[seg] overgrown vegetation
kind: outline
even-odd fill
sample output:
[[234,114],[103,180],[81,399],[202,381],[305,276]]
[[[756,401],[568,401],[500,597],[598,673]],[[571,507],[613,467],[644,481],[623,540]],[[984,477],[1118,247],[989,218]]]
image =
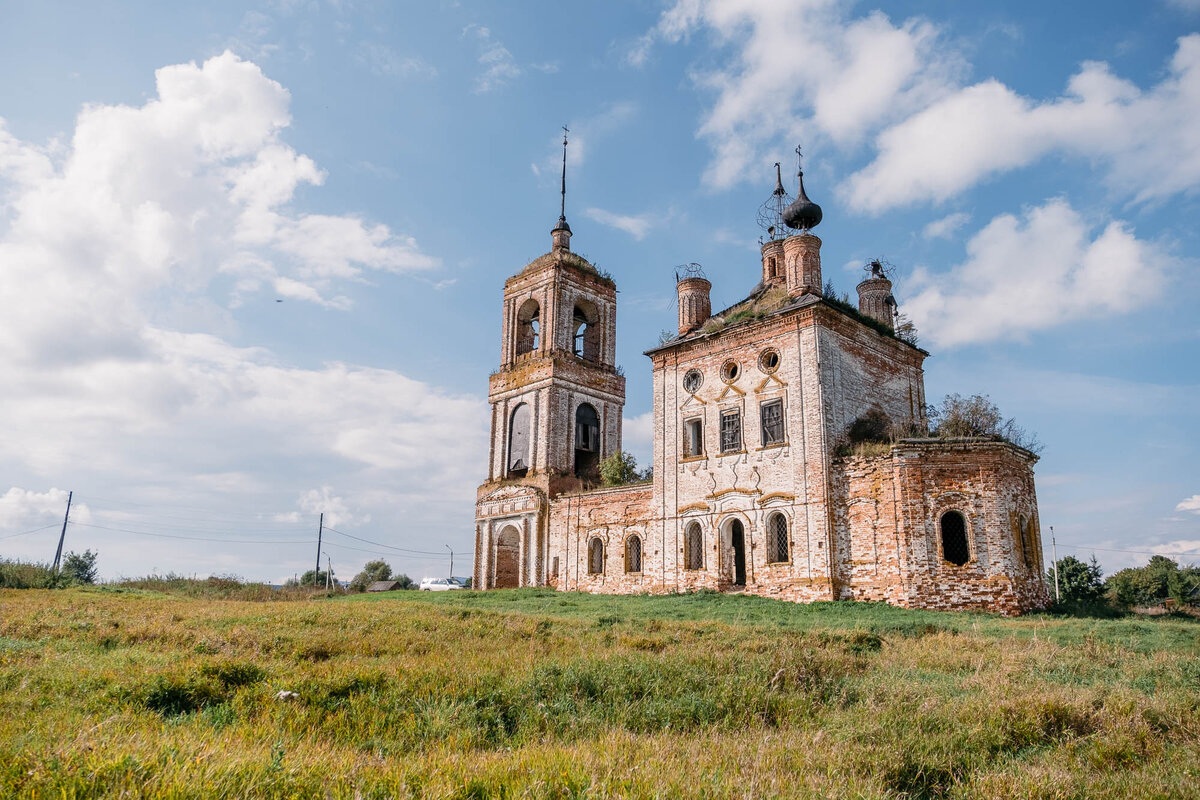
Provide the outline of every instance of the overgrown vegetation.
[[614,487],[638,483],[649,482],[652,478],[652,468],[648,467],[644,472],[638,472],[636,458],[626,451],[618,451],[603,459],[599,465],[599,471],[602,482],[605,487]]
[[906,438],[991,438],[1004,440],[1038,455],[1044,447],[1035,434],[1017,424],[1013,418],[1004,418],[998,407],[985,395],[964,396],[952,394],[946,396],[940,406],[930,406],[926,408],[927,425],[892,421],[882,409],[875,407],[863,413],[848,426],[840,441],[835,444],[835,454],[839,456],[853,455],[866,456],[886,455],[893,443]]
[[984,615],[906,611],[876,604],[824,603],[805,605],[710,593],[665,597],[592,596],[537,590],[360,595],[283,605],[206,601],[100,587],[54,592],[0,592],[0,797],[476,798],[735,797],[1191,797],[1200,774],[1200,710],[1195,703],[1200,647],[1197,623],[1176,618],[1100,620],[1037,616],[1010,620]]
[[39,562],[26,562],[4,559],[0,559],[0,588],[34,589],[51,588],[65,588],[70,586],[95,583],[97,576],[97,554],[90,549],[81,554],[70,552],[63,558],[61,569],[56,573],[51,563]]

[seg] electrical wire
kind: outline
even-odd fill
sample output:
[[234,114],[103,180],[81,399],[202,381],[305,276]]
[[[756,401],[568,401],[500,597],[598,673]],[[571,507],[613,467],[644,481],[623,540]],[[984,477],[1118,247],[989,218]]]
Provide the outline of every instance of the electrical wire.
[[352,539],[405,553],[420,555],[439,556],[445,557],[446,553],[441,553],[429,551],[421,551],[412,549],[402,548],[367,539],[353,535],[325,526],[324,530],[345,536]]
[[50,529],[59,527],[59,523],[56,522],[39,528],[18,533],[8,535],[0,537],[0,540],[15,538],[27,535]]
[[281,540],[277,539],[263,540],[245,540],[222,538],[200,537],[156,533],[145,531],[76,522],[72,522],[71,524],[80,526],[161,538],[239,544],[311,544],[311,539],[295,540]]

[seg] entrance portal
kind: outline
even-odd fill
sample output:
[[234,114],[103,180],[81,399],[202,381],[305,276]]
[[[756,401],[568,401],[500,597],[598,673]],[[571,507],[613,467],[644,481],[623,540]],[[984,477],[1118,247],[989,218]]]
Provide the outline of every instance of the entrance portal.
[[734,565],[734,584],[743,587],[746,583],[746,568],[744,528],[742,522],[735,518],[732,522],[730,528]]
[[517,528],[510,525],[501,530],[496,539],[493,584],[493,588],[519,588],[519,532]]

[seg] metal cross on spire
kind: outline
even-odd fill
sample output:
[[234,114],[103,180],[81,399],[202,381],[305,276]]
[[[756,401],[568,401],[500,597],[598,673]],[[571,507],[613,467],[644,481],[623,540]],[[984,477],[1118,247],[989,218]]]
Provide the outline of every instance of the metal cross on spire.
[[802,146],[798,143],[794,151],[797,155],[798,171],[798,175],[802,175],[802,161],[803,157],[802,152]]
[[564,131],[563,144],[562,175],[561,190],[560,222],[565,223],[565,193],[566,159],[569,129],[565,125],[561,128]]

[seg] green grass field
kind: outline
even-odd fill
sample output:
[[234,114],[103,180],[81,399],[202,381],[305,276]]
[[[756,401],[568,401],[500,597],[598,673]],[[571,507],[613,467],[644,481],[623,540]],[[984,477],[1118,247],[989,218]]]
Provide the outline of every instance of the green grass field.
[[536,590],[426,594],[413,592],[259,603],[102,587],[64,590],[0,590],[0,797],[559,798],[594,797],[1003,797],[1020,798],[1187,797],[1200,795],[1200,623],[1178,618],[1103,620],[911,612],[873,604],[826,603],[803,606],[741,596],[601,597]]

